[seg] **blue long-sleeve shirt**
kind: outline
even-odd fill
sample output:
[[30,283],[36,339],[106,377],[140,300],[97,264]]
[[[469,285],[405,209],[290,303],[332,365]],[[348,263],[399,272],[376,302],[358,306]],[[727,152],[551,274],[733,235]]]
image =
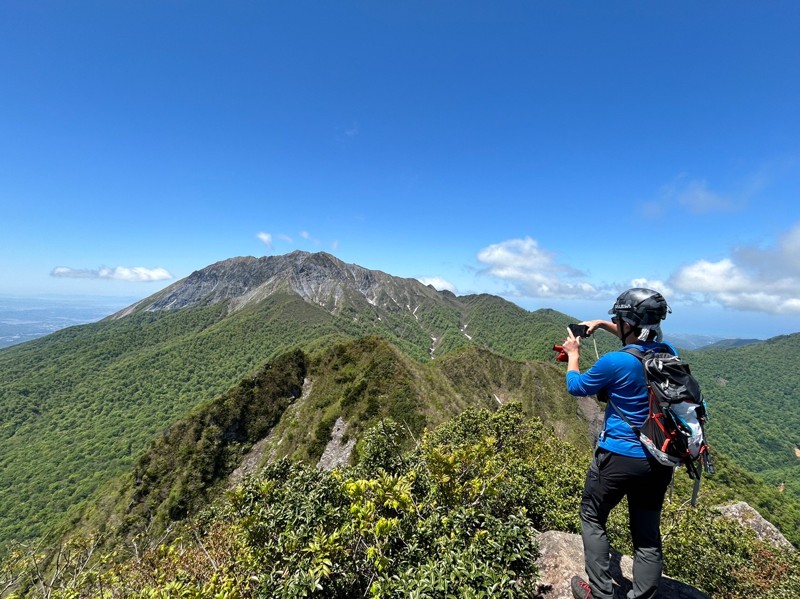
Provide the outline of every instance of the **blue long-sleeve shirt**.
[[[568,371],[566,375],[567,390],[571,395],[580,397],[594,395],[603,390],[607,392],[610,400],[621,410],[634,426],[641,426],[647,417],[649,409],[648,394],[641,360],[630,354],[622,351],[614,351],[603,355],[589,370],[582,374],[575,371]],[[598,446],[614,453],[631,457],[648,457],[638,438],[631,428],[616,412],[611,405],[606,406],[604,429],[598,440]],[[663,343],[646,342],[629,345],[643,351],[665,345],[677,356],[677,352],[671,345]]]

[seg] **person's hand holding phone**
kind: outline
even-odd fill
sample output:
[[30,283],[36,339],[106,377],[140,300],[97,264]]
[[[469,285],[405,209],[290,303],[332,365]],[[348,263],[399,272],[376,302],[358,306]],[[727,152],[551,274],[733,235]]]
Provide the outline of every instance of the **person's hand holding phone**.
[[581,327],[581,325],[569,324],[567,330],[568,335],[562,345],[563,352],[570,356],[574,355],[578,357],[580,349],[580,338],[585,331]]
[[587,338],[590,334],[588,325],[583,324],[569,324],[568,328],[574,337],[579,338],[577,337]]

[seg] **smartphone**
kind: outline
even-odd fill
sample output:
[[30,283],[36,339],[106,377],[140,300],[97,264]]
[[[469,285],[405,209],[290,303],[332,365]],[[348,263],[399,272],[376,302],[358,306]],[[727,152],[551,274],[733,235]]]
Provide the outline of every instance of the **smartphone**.
[[589,336],[588,329],[588,325],[574,324],[569,324],[568,327],[572,333],[574,337],[583,337],[585,338]]

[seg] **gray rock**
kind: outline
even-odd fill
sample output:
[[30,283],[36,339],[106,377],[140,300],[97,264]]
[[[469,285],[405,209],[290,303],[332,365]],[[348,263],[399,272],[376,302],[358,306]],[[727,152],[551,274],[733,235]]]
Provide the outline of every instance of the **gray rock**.
[[724,517],[730,518],[755,531],[757,538],[761,540],[769,543],[781,549],[795,550],[793,546],[776,527],[765,519],[753,508],[748,504],[744,502],[740,502],[723,506],[716,507]]
[[356,443],[356,439],[353,436],[346,441],[344,439],[347,428],[347,424],[341,416],[335,422],[331,435],[331,438],[326,447],[318,463],[318,467],[325,470],[332,470],[337,467],[342,466],[347,464],[349,460]]
[[[570,587],[570,579],[576,574],[585,578],[583,544],[579,535],[555,531],[542,532],[539,537],[540,557],[537,564],[540,570],[540,584],[537,598],[542,599],[574,599]],[[612,551],[612,576],[616,582],[615,599],[623,599],[631,588],[632,570],[632,558]],[[659,587],[659,597],[673,599],[709,599],[709,596],[695,588],[663,575]]]

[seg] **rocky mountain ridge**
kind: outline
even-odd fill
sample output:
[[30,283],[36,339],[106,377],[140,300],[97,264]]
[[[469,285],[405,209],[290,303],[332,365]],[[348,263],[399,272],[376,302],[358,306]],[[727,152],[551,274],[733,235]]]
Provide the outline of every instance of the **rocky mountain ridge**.
[[373,307],[376,312],[404,310],[413,313],[422,301],[439,301],[454,296],[446,292],[440,292],[414,279],[403,279],[378,271],[347,263],[325,252],[309,253],[298,250],[283,256],[237,257],[218,262],[195,272],[134,306],[116,314],[113,318],[120,318],[139,308],[154,312],[209,305],[230,300],[230,310],[235,311],[263,300],[279,291],[295,293],[308,302],[321,307],[333,314],[340,314],[347,304],[346,300]]

